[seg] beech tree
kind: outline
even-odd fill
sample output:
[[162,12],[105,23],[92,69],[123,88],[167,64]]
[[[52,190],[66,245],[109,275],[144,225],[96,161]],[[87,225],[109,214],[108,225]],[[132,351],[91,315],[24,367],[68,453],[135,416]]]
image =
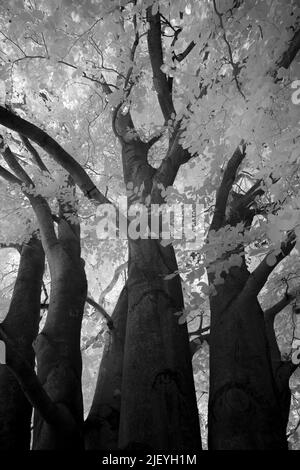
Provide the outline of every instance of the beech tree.
[[[274,331],[274,317],[298,298],[297,273],[290,279],[291,266],[286,262],[292,251],[297,258],[299,217],[297,73],[300,39],[297,1],[172,1],[74,1],[15,1],[1,7],[1,81],[2,105],[0,111],[2,163],[0,167],[2,203],[1,246],[18,248],[20,262],[10,306],[0,329],[0,338],[7,346],[6,364],[0,366],[0,449],[28,449],[30,445],[31,412],[34,408],[32,449],[70,449],[180,451],[201,450],[200,426],[191,358],[208,342],[210,351],[208,421],[208,448],[213,449],[286,449],[291,394],[288,380],[298,365],[290,359],[297,346],[290,345],[288,357],[283,358]],[[98,235],[104,207],[116,208],[126,194],[127,210],[117,210],[117,223],[127,227],[135,218],[137,207],[147,207],[147,221],[166,203],[196,205],[202,209],[201,244],[192,245],[174,234],[166,241],[161,225],[155,235],[102,240]],[[82,374],[82,355],[100,339],[104,351],[97,356],[98,376],[90,409],[84,413]],[[110,315],[96,279],[99,274],[110,292],[120,273],[126,269],[126,279]],[[261,307],[259,295],[272,281],[283,296]],[[90,331],[97,325],[89,313],[90,306],[98,312],[106,329],[105,337]],[[106,275],[107,257],[111,265],[120,265],[111,283]],[[50,286],[49,302],[45,294],[45,280]],[[91,336],[84,344],[84,328]],[[39,326],[41,306],[46,309]]]

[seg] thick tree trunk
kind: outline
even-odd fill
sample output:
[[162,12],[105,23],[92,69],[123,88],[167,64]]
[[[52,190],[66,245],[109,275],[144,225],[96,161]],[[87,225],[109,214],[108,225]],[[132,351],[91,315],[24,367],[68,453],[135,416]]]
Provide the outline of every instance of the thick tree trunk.
[[73,226],[62,218],[58,227],[58,242],[48,248],[47,257],[49,262],[51,278],[51,287],[49,308],[46,322],[34,345],[36,353],[38,378],[51,399],[58,406],[66,421],[69,425],[62,429],[55,429],[45,422],[39,414],[35,411],[33,445],[34,449],[78,449],[83,448],[83,408],[81,378],[82,367],[80,343],[81,324],[87,290],[86,280],[83,262],[80,257],[80,246],[79,227]]
[[125,285],[120,295],[112,316],[113,325],[113,329],[109,331],[105,345],[98,375],[97,383],[91,408],[85,424],[85,450],[115,450],[118,446],[118,438],[120,418],[121,393],[124,350],[128,302],[127,285]]
[[[32,344],[38,333],[40,314],[40,303],[41,287],[44,269],[44,253],[41,242],[33,237],[28,244],[24,244],[21,251],[20,262],[17,276],[9,311],[1,326],[7,335],[13,339],[24,359],[34,368],[34,353]],[[5,365],[0,365],[0,450],[28,450],[30,446],[32,407],[23,392],[16,379]],[[13,363],[14,352],[7,348],[7,364]]]
[[[119,447],[129,449],[142,449],[184,451],[201,448],[200,430],[187,328],[186,324],[178,325],[178,313],[183,311],[184,306],[180,278],[176,273],[178,269],[173,245],[163,246],[160,239],[133,239],[129,232],[128,240],[129,248],[128,279],[128,309],[122,383]],[[128,196],[128,208],[134,203],[144,204],[150,200],[151,204],[163,204],[164,200],[155,179],[156,171],[147,161],[148,147],[137,136],[130,139],[120,138],[122,145],[122,154],[125,184],[132,183],[139,191]],[[118,129],[123,130],[132,126],[130,115],[120,115],[118,119]]]
[[[211,450],[274,450],[287,449],[286,428],[288,416],[286,412],[286,394],[290,394],[288,382],[290,374],[281,374],[284,368],[286,372],[286,365],[280,364],[280,373],[275,375],[273,370],[270,345],[265,327],[264,315],[256,297],[245,289],[245,283],[249,276],[245,265],[241,268],[232,268],[226,277],[223,285],[217,287],[217,295],[211,297],[210,369],[209,430],[208,443]],[[213,282],[211,275],[209,280]]]
[[183,310],[183,299],[179,275],[165,281],[164,277],[178,270],[173,247],[162,247],[159,240],[129,240],[130,250],[128,284],[128,313],[123,371],[120,440],[120,447],[136,449],[187,451],[201,448],[198,411],[196,402],[190,351],[186,324],[179,325],[177,313]]

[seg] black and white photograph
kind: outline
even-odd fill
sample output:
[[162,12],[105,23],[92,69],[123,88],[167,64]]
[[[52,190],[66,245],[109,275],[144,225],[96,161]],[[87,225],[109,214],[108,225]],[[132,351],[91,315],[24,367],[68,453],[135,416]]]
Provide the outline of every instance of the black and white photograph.
[[202,465],[217,453],[206,451],[290,451],[300,449],[300,0],[0,0],[0,453],[45,459],[45,453],[59,463],[59,450],[93,470],[101,465],[142,466]]

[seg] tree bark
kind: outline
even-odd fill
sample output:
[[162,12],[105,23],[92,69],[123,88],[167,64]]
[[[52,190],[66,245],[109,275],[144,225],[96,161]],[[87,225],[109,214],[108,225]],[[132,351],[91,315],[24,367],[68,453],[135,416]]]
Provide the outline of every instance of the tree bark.
[[[128,308],[121,396],[121,410],[119,440],[119,447],[134,450],[169,450],[184,451],[200,449],[201,443],[198,412],[194,385],[188,334],[186,324],[179,325],[177,313],[183,311],[184,306],[180,278],[176,275],[168,280],[164,278],[178,271],[173,245],[162,246],[160,239],[134,239],[128,236],[129,251],[128,274]],[[143,188],[139,195],[128,197],[128,206],[137,202],[144,204],[147,198],[153,203],[160,204],[164,202],[156,186],[154,178],[156,171],[147,162],[148,147],[138,137],[128,140],[121,138],[124,175],[125,184],[132,181],[135,188]],[[119,129],[124,129],[124,121],[131,124],[129,115],[119,118]]]
[[[295,244],[295,235],[292,231],[287,236],[286,242],[282,243],[280,252],[270,251],[253,272],[249,272],[246,265],[244,248],[242,244],[231,251],[225,251],[220,259],[215,260],[208,270],[209,285],[216,290],[210,297],[211,325],[210,334],[210,391],[208,411],[208,447],[213,450],[266,450],[287,449],[286,429],[288,417],[290,391],[289,386],[289,378],[294,369],[282,362],[276,341],[273,322],[267,321],[259,303],[257,297],[273,270],[291,251]],[[229,195],[234,196],[232,188],[237,176],[238,169],[246,155],[246,146],[242,141],[227,163],[216,197],[215,209],[210,227],[210,234],[226,226],[234,227],[239,223],[244,223],[244,232],[250,228],[255,214],[253,207],[256,195],[261,195],[260,182],[256,182],[245,195],[240,193],[237,204],[234,197],[229,203]],[[241,257],[241,264],[230,268],[228,272],[223,271],[221,275],[221,283],[216,281],[213,265],[228,259],[232,253]],[[267,261],[271,253],[274,263]]]
[[108,331],[98,375],[95,391],[91,408],[85,423],[85,450],[115,450],[118,446],[118,438],[120,418],[122,375],[126,326],[128,303],[127,285],[125,285],[120,295],[112,315],[113,329]]
[[58,237],[57,242],[47,248],[46,252],[50,268],[51,282],[50,300],[47,318],[44,328],[38,336],[34,346],[37,360],[37,372],[39,380],[52,401],[58,406],[68,425],[61,429],[54,428],[42,419],[39,413],[35,412],[34,421],[33,450],[83,449],[83,405],[81,380],[82,364],[80,346],[80,335],[82,318],[87,291],[87,287],[83,261],[80,257],[80,247],[79,226],[73,225],[62,217],[58,225]]
[[[34,369],[34,353],[32,344],[38,333],[40,314],[40,303],[41,287],[44,269],[44,253],[41,242],[36,238],[32,238],[27,244],[23,244],[20,255],[20,262],[15,285],[9,310],[2,327],[6,334],[11,337],[18,346],[18,350],[30,366]],[[29,450],[30,446],[32,406],[27,399],[16,379],[5,365],[0,365],[0,450]],[[6,361],[8,365],[13,361],[14,352],[7,348],[7,356]]]
[[[273,374],[270,353],[266,336],[263,312],[256,298],[247,297],[243,292],[236,293],[226,306],[220,296],[232,287],[227,281],[211,303],[211,313],[212,321],[210,335],[210,383],[209,416],[208,420],[209,434],[208,438],[209,448],[213,450],[272,450],[287,449],[286,429],[288,413],[284,420],[281,411],[281,395],[276,379]],[[286,380],[285,389],[290,389]],[[240,273],[236,269],[236,277]]]
[[[210,337],[210,390],[208,420],[208,444],[210,450],[287,450],[286,426],[288,422],[290,399],[289,379],[295,368],[291,363],[281,361],[280,352],[275,338],[273,309],[269,310],[270,316],[264,313],[257,299],[257,295],[274,267],[267,266],[264,259],[252,274],[248,271],[242,251],[242,266],[232,267],[228,273],[223,272],[223,284],[214,285],[215,278],[211,271],[208,276],[210,285],[216,287],[216,294],[210,297],[211,322]],[[278,255],[277,263],[292,249],[293,241],[286,252]]]
[[164,280],[164,276],[173,273],[178,269],[172,246],[162,248],[156,240],[129,241],[130,249],[128,287],[128,313],[123,371],[120,440],[120,447],[160,450],[186,451],[201,448],[198,412],[196,403],[190,351],[186,324],[179,325],[175,313],[183,310],[183,301],[179,275],[170,280]]

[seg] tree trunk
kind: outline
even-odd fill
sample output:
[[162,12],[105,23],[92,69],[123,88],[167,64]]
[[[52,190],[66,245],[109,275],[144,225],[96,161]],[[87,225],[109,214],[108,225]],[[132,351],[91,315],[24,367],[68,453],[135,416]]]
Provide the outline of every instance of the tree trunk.
[[115,450],[118,446],[118,438],[120,418],[122,375],[127,314],[128,304],[127,285],[125,285],[120,295],[112,315],[113,329],[109,330],[100,366],[96,387],[92,404],[88,417],[85,423],[85,450]]
[[[34,370],[34,353],[32,344],[38,333],[40,314],[40,303],[41,287],[44,269],[44,253],[41,242],[33,237],[28,244],[24,244],[21,251],[19,267],[9,311],[2,325],[4,331],[18,345],[18,350],[26,361]],[[29,450],[30,446],[32,406],[27,399],[16,379],[5,365],[0,365],[0,450]],[[13,360],[14,352],[8,348],[6,361],[9,365]]]
[[[270,251],[250,274],[246,264],[244,244],[228,249],[208,267],[208,281],[215,292],[210,297],[211,322],[210,337],[210,390],[208,416],[208,447],[213,450],[266,450],[287,449],[286,428],[288,418],[289,398],[289,378],[293,369],[290,364],[282,362],[276,340],[273,322],[266,318],[258,301],[257,297],[273,270],[291,251],[295,244],[295,236],[291,233],[282,244],[278,252]],[[264,193],[258,180],[245,194],[237,194],[231,189],[238,176],[238,170],[246,155],[246,146],[242,141],[230,158],[223,173],[222,180],[217,192],[214,212],[210,227],[209,234],[214,238],[216,232],[225,227],[232,228],[242,223],[244,232],[249,230],[256,215],[256,198]],[[221,279],[217,280],[215,273],[232,255],[239,256],[241,265],[231,267],[228,272],[221,272]],[[270,253],[275,261],[269,262]]]
[[183,310],[183,301],[179,275],[164,281],[165,276],[178,271],[173,248],[170,246],[163,248],[157,240],[129,240],[130,251],[128,285],[128,312],[123,373],[120,438],[120,447],[172,451],[187,451],[201,448],[198,411],[196,402],[190,351],[186,324],[179,325],[178,318],[175,313]]
[[[290,394],[288,382],[290,374],[282,374],[284,369],[287,373],[286,364],[280,363],[280,373],[275,375],[272,365],[272,356],[264,319],[264,314],[255,296],[244,287],[249,276],[247,269],[244,264],[242,268],[231,268],[230,272],[226,275],[224,284],[217,287],[217,295],[210,298],[211,316],[210,349],[210,371],[209,428],[208,445],[211,450],[287,450],[286,428],[288,417],[286,402],[286,393]],[[214,278],[210,277],[211,284]]]
[[50,268],[51,280],[51,287],[49,308],[46,322],[34,345],[36,353],[38,378],[52,401],[58,406],[68,425],[63,429],[55,429],[43,420],[39,413],[35,411],[33,445],[33,449],[41,450],[78,449],[83,448],[83,406],[81,380],[82,364],[80,346],[81,323],[87,291],[87,287],[83,261],[80,257],[80,247],[79,226],[72,225],[62,218],[58,225],[58,241],[53,245],[46,252]]
[[[187,451],[201,448],[200,430],[187,328],[186,324],[179,325],[176,313],[182,312],[184,307],[181,285],[175,254],[172,245],[162,246],[161,239],[135,239],[128,234],[129,253],[128,272],[128,307],[122,383],[119,447],[134,450],[160,450]],[[151,204],[162,204],[164,201],[155,180],[156,170],[147,162],[148,146],[136,136],[131,139],[121,138],[124,175],[125,184],[132,183],[139,191],[128,196],[128,207],[137,202],[143,204],[150,199]],[[126,126],[132,126],[130,115],[118,116],[118,125],[125,135]],[[172,277],[167,281],[166,276]]]

